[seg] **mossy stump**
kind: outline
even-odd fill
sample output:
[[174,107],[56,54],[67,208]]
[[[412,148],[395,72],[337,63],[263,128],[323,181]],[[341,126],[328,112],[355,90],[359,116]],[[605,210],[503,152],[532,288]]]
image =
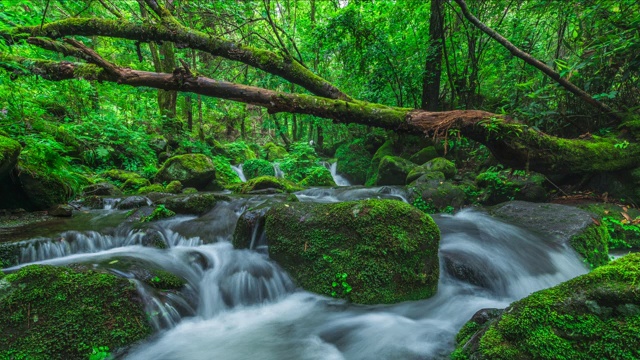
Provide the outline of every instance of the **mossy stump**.
[[431,218],[408,204],[392,200],[365,200],[333,204],[287,203],[274,206],[266,214],[266,230],[270,256],[280,264],[304,289],[321,294],[348,299],[355,303],[367,304],[386,303],[425,299],[435,294],[439,275],[438,254],[439,230]]

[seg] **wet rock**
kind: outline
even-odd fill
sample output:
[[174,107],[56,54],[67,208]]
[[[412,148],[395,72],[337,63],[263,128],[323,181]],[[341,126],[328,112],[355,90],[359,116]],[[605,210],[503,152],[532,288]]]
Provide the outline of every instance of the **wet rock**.
[[9,175],[17,163],[19,154],[20,154],[22,148],[18,142],[9,138],[4,136],[0,136],[0,179],[1,179]]
[[48,215],[58,217],[70,217],[72,216],[73,208],[72,206],[65,204],[60,204],[53,207],[53,208],[48,211]]
[[444,174],[446,179],[451,179],[457,174],[457,170],[453,162],[441,157],[435,158],[429,161],[422,165],[426,170],[434,171],[438,171]]
[[270,207],[261,207],[263,208],[251,209],[243,212],[237,222],[234,232],[232,241],[234,248],[241,249],[247,248],[251,249],[255,249],[262,246],[266,246],[266,239],[264,227],[265,223],[265,215],[269,208]]
[[60,179],[50,174],[45,173],[42,169],[38,169],[31,167],[24,167],[19,163],[16,168],[20,184],[23,191],[35,210],[44,210],[61,203],[66,203],[69,198],[69,187]]
[[166,208],[173,211],[178,214],[203,214],[214,208],[218,201],[229,201],[228,197],[211,193],[197,193],[195,194],[181,195],[171,196],[158,200],[158,204],[165,205]]
[[152,202],[149,198],[142,196],[129,196],[124,199],[117,204],[117,209],[121,210],[125,210],[143,207],[144,206],[148,206],[152,204]]
[[434,146],[428,146],[415,153],[409,157],[409,160],[416,164],[423,164],[433,159],[438,157],[438,154]]
[[543,203],[535,203],[520,201],[511,201],[495,206],[490,212],[497,217],[542,235],[562,245],[568,244],[584,257],[591,266],[596,267],[608,262],[608,243],[610,236],[605,226],[601,224],[598,216],[581,209],[566,205]]
[[504,294],[508,284],[500,272],[489,264],[487,264],[484,258],[480,259],[470,253],[441,251],[440,255],[443,261],[444,267],[448,274],[455,278],[473,285],[490,290],[494,290],[500,294]]
[[640,314],[640,293],[637,280],[640,276],[640,254],[631,254],[581,276],[551,288],[536,292],[512,304],[498,317],[494,319],[495,313],[477,314],[461,331],[456,339],[457,347],[451,357],[457,359],[555,359],[559,354],[568,359],[593,359],[640,358],[640,326],[637,321]]
[[112,184],[107,182],[99,182],[101,183],[92,184],[84,187],[83,192],[83,196],[118,196],[122,195],[122,191]]

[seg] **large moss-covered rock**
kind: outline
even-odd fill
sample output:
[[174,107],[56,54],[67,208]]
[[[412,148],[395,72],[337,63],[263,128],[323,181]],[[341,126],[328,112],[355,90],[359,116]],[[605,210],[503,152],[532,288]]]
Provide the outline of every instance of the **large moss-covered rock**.
[[393,141],[388,139],[384,144],[377,149],[372,158],[367,173],[367,179],[365,183],[366,186],[373,186],[375,183],[377,178],[379,165],[381,160],[386,156],[394,156]]
[[608,248],[610,237],[605,225],[602,224],[598,216],[578,208],[559,204],[539,203],[534,203],[522,201],[510,201],[496,206],[490,211],[493,215],[500,218],[543,235],[561,245],[568,244],[576,250],[579,254],[585,258],[585,262],[592,267],[596,267],[605,264],[609,261]]
[[0,359],[87,359],[92,352],[92,348],[106,346],[113,350],[130,345],[151,335],[151,328],[135,287],[129,280],[112,275],[89,270],[81,271],[60,267],[33,265],[24,268],[0,280]]
[[71,195],[71,188],[59,178],[40,169],[33,167],[21,166],[20,161],[16,169],[21,187],[32,206],[34,210],[45,210],[50,208],[55,205],[59,204],[66,203]]
[[266,215],[266,229],[270,256],[288,271],[301,287],[312,292],[346,298],[356,303],[370,304],[379,303],[392,303],[409,300],[425,299],[435,294],[439,273],[438,256],[439,230],[431,218],[408,204],[392,200],[366,200],[331,204],[293,203],[280,204],[271,208]]
[[84,187],[82,191],[83,196],[117,196],[122,195],[122,191],[114,185],[108,182],[98,182],[100,183],[91,184]]
[[341,145],[336,151],[335,156],[337,160],[337,172],[338,172],[353,184],[364,184],[366,180],[368,169],[371,162],[372,156],[361,139],[358,139],[353,142]]
[[262,159],[252,159],[254,160],[249,160],[244,163],[242,169],[246,179],[251,179],[262,176],[275,176],[275,171],[272,163],[266,160]]
[[6,177],[16,165],[18,160],[18,157],[22,148],[18,142],[4,136],[0,136],[0,179]]
[[275,144],[271,142],[264,144],[263,149],[265,153],[266,160],[272,162],[279,159],[283,159],[288,154],[287,150],[283,147]]
[[216,170],[214,164],[210,158],[202,154],[186,154],[184,155],[174,156],[166,161],[158,172],[155,178],[156,182],[164,182],[169,183],[172,181],[177,180],[181,182],[184,187],[194,187],[198,189],[204,189],[216,176]]
[[438,171],[443,173],[447,179],[451,179],[457,174],[457,170],[455,165],[453,162],[441,157],[435,158],[422,165],[427,170],[434,171]]
[[415,153],[409,157],[410,158],[408,159],[416,164],[423,164],[433,159],[438,157],[438,154],[434,146],[428,146]]
[[484,205],[494,205],[498,203],[513,200],[519,200],[537,202],[544,202],[547,197],[547,193],[543,186],[545,179],[543,175],[535,173],[528,173],[506,170],[490,170],[479,174],[475,179],[476,185],[484,191],[480,200]]
[[230,159],[232,164],[241,164],[247,161],[247,160],[256,159],[257,157],[255,153],[252,149],[250,145],[242,141],[236,141],[236,142],[225,144],[224,147],[226,153]]
[[375,185],[405,185],[407,176],[409,173],[416,165],[408,160],[399,157],[391,156],[384,156],[379,163]]
[[460,186],[456,185],[449,181],[436,179],[438,176],[442,176],[442,172],[428,172],[410,185],[414,192],[418,196],[422,199],[429,209],[436,212],[451,212],[451,210],[461,208],[465,203],[466,196],[463,190]]
[[[631,254],[584,275],[549,289],[539,291],[511,305],[496,320],[489,320],[489,324],[464,326],[465,336],[458,336],[458,347],[451,357],[455,359],[586,359],[640,359],[640,254]],[[481,332],[468,331],[477,327]]]
[[305,187],[318,186],[337,186],[331,174],[330,170],[323,166],[314,166],[307,169],[305,178],[298,184]]
[[302,190],[302,188],[290,181],[272,176],[263,176],[249,180],[240,187],[239,192],[245,194],[252,193],[285,192],[293,192]]

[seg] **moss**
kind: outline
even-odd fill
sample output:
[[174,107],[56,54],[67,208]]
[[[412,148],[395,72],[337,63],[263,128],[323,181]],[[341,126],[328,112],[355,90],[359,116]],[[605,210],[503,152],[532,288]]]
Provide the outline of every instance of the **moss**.
[[176,180],[174,180],[167,184],[164,190],[165,191],[171,193],[177,194],[180,193],[183,187],[182,183],[180,181]]
[[597,215],[601,222],[605,225],[610,236],[608,246],[609,250],[619,249],[623,250],[634,249],[640,249],[640,224],[636,223],[640,216],[640,211],[637,209],[619,206],[615,204],[607,203],[599,203],[597,204],[591,204],[580,207]]
[[58,204],[66,203],[73,194],[73,190],[70,184],[68,184],[59,177],[51,173],[46,173],[44,169],[31,166],[23,165],[20,160],[17,167],[19,175],[18,176],[21,186],[29,200],[33,205],[33,210],[44,210]]
[[[549,289],[537,292],[509,306],[498,321],[494,322],[482,336],[476,358],[485,359],[636,359],[640,357],[640,254],[631,254],[594,270],[590,273],[571,280]],[[458,343],[459,349],[465,344]]]
[[125,192],[131,193],[139,191],[142,188],[151,185],[149,181],[150,180],[148,180],[144,178],[141,177],[137,178],[133,178],[128,180],[121,186],[121,190]]
[[197,189],[191,187],[187,187],[182,190],[182,194],[186,194],[184,195],[190,194],[194,194],[198,193]]
[[578,253],[584,257],[586,263],[592,268],[604,265],[609,262],[608,245],[610,241],[610,235],[605,224],[599,223],[601,224],[594,224],[590,226],[578,235],[575,236],[570,239],[570,244]]
[[274,161],[279,159],[283,159],[288,153],[286,149],[271,142],[267,143],[263,146],[264,153],[265,151],[266,160],[270,161]]
[[413,163],[400,157],[390,156],[384,156],[379,163],[375,185],[405,185],[408,173],[416,166]]
[[428,146],[415,153],[409,157],[409,160],[415,163],[420,165],[425,163],[433,159],[438,157],[438,154],[434,146]]
[[149,285],[157,289],[164,290],[180,290],[186,284],[186,280],[174,274],[164,270],[159,269],[155,269],[150,271],[150,276],[144,281]]
[[241,164],[249,160],[258,158],[249,145],[242,141],[236,141],[236,142],[225,144],[224,147],[225,150],[232,163],[237,164]]
[[285,192],[289,193],[301,190],[303,189],[290,181],[283,179],[277,178],[273,176],[262,176],[249,180],[243,184],[240,190],[241,193],[246,194],[252,192],[261,190],[272,189],[279,192]]
[[18,157],[22,148],[20,144],[16,141],[4,136],[0,136],[0,179],[8,175],[15,165],[16,165]]
[[[276,205],[266,213],[266,233],[269,243],[270,256],[286,269],[304,289],[322,294],[347,298],[356,303],[390,303],[428,298],[435,293],[438,280],[438,256],[439,230],[430,217],[403,202],[388,200],[367,200],[330,204],[288,203]],[[352,291],[346,291],[345,282]]]
[[365,183],[366,186],[373,186],[377,178],[379,164],[383,157],[388,156],[394,156],[393,144],[393,140],[387,140],[375,153],[370,163],[369,168],[367,172],[367,179]]
[[156,176],[156,181],[161,183],[165,182],[167,183],[176,180],[180,181],[184,186],[188,187],[203,188],[216,178],[216,171],[215,166],[211,159],[202,154],[186,154],[172,157],[164,163]]
[[0,358],[13,359],[80,359],[88,357],[93,347],[107,346],[111,349],[116,349],[130,345],[149,336],[151,331],[134,285],[127,280],[110,274],[99,273],[91,270],[80,272],[69,268],[36,265],[26,267],[2,280],[5,284],[0,299]]
[[202,214],[212,209],[216,205],[218,201],[228,201],[229,197],[217,195],[210,193],[196,193],[194,194],[179,195],[161,199],[157,202],[161,205],[163,205],[168,209],[179,214]]
[[156,192],[161,193],[165,191],[164,187],[160,184],[152,184],[150,185],[144,186],[138,189],[137,193],[140,194],[147,194],[152,192]]
[[336,184],[332,177],[331,173],[326,167],[322,166],[315,166],[307,169],[307,175],[300,183],[301,186],[309,187],[312,186],[336,186]]
[[445,176],[446,179],[451,179],[457,174],[457,170],[455,165],[453,162],[441,157],[432,159],[423,165],[427,170],[436,171],[442,172]]
[[243,165],[243,171],[246,178],[250,179],[262,176],[275,176],[275,171],[272,164],[268,161],[263,159],[254,159],[246,161]]
[[337,171],[348,179],[352,184],[364,184],[366,181],[369,165],[370,167],[372,157],[370,153],[366,148],[362,139],[356,139],[353,142],[341,145],[336,151],[335,156],[337,160]]
[[140,222],[144,223],[145,222],[149,222],[166,218],[174,216],[176,214],[175,212],[168,209],[163,205],[158,205],[153,211],[152,213],[147,216],[144,216],[140,218]]

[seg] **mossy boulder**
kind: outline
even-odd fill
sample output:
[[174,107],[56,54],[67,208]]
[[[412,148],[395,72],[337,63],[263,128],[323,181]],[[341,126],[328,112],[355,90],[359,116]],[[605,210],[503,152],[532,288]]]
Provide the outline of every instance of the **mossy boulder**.
[[346,298],[354,302],[363,304],[394,303],[403,301],[425,299],[435,294],[439,275],[438,253],[439,231],[432,218],[404,202],[392,200],[366,200],[329,204],[301,203],[285,203],[274,206],[266,214],[266,234],[269,245],[269,255],[276,261],[306,290],[330,296]]
[[82,191],[83,196],[117,196],[122,195],[122,191],[117,187],[113,184],[108,182],[99,182],[97,183],[91,184],[84,187]]
[[152,331],[135,287],[129,280],[109,274],[86,270],[80,271],[63,267],[32,265],[6,276],[0,282],[0,359],[88,359],[94,347],[108,346],[111,351],[128,346],[149,336]]
[[457,174],[457,170],[455,165],[453,162],[446,159],[442,157],[438,157],[431,160],[427,162],[422,165],[426,170],[442,172],[445,176],[446,179],[451,179]]
[[151,205],[152,201],[146,197],[142,196],[130,196],[121,200],[118,204],[116,209],[122,210],[126,210],[138,208]]
[[416,164],[423,164],[439,156],[434,146],[428,146],[415,153],[409,157],[409,160]]
[[277,178],[273,176],[261,176],[247,181],[246,183],[243,183],[239,190],[242,194],[265,192],[263,193],[276,192],[292,192],[302,190],[302,187],[300,187],[294,183],[285,179]]
[[370,165],[372,157],[371,153],[368,151],[362,139],[357,139],[349,143],[341,145],[336,151],[335,156],[337,163],[337,171],[348,180],[351,184],[364,184],[366,181],[368,169]]
[[561,245],[569,244],[573,248],[584,258],[586,263],[592,267],[597,267],[609,262],[608,247],[610,236],[600,218],[596,215],[572,206],[544,203],[534,203],[522,201],[510,201],[496,206],[490,211],[494,216],[543,235]]
[[609,246],[609,250],[627,250],[631,249],[636,250],[640,250],[640,225],[636,222],[640,217],[640,210],[610,203],[593,203],[595,204],[579,205],[579,207],[596,215],[607,228],[610,235]]
[[276,160],[285,158],[288,154],[287,150],[283,147],[275,144],[273,142],[269,142],[264,145],[263,148],[265,155],[266,160],[272,162]]
[[445,177],[443,173],[439,171],[435,171],[429,170],[423,166],[418,166],[411,169],[407,175],[406,180],[405,179],[406,184],[410,184],[417,180],[417,179],[422,178],[421,182],[422,181],[427,180],[440,180],[444,181]]
[[166,185],[165,190],[166,192],[171,193],[177,194],[181,192],[183,188],[183,186],[181,182],[177,180],[172,181]]
[[314,166],[307,169],[306,176],[299,184],[304,187],[319,186],[337,186],[331,174],[330,170],[323,166]]
[[486,205],[492,205],[511,200],[517,200],[537,202],[544,202],[547,198],[547,193],[543,185],[546,179],[543,175],[535,173],[525,173],[522,171],[498,170],[490,170],[479,174],[475,180],[478,187],[483,190],[480,202]]
[[[437,179],[443,173],[439,172],[428,172],[409,186],[414,190],[414,194],[417,194],[432,211],[439,212],[451,212],[451,210],[461,208],[465,203],[466,194],[460,186],[454,184],[450,181]],[[429,177],[433,177],[436,179],[427,180]]]
[[371,160],[367,174],[367,179],[365,183],[366,186],[374,186],[377,178],[379,165],[381,160],[386,156],[394,156],[393,141],[388,139],[374,154]]
[[384,156],[381,160],[379,164],[376,178],[375,185],[405,185],[407,176],[409,173],[416,165],[405,159],[394,156]]
[[136,178],[132,178],[126,181],[121,187],[121,189],[125,192],[130,193],[140,191],[138,190],[142,188],[151,185],[151,184],[148,179],[146,179],[142,177],[138,177]]
[[215,166],[211,159],[202,154],[186,154],[172,157],[164,163],[155,178],[156,182],[164,183],[169,183],[172,181],[177,180],[181,182],[184,187],[194,187],[201,190],[214,180],[216,176],[216,171]]
[[16,170],[21,187],[24,193],[32,206],[33,210],[45,210],[50,208],[55,205],[59,204],[66,203],[72,194],[71,187],[58,177],[47,173],[43,170],[30,166],[21,166],[19,161]]
[[194,194],[189,194],[172,196],[161,199],[157,201],[158,204],[163,205],[168,209],[178,214],[197,214],[197,215],[205,213],[212,209],[220,201],[228,201],[229,197],[210,193],[196,193]]
[[165,187],[164,187],[160,184],[156,183],[150,185],[139,188],[137,192],[139,194],[148,194],[153,192],[160,193],[165,191]]
[[252,159],[254,160],[249,160],[244,163],[242,169],[247,180],[262,176],[275,176],[275,171],[272,163],[266,160],[262,159]]
[[13,169],[17,163],[19,154],[22,149],[21,145],[16,141],[4,136],[0,136],[0,179],[6,177]]
[[[565,359],[640,359],[640,254],[630,254],[598,269],[549,289],[539,291],[510,305],[498,318],[479,328],[481,332],[459,337],[456,351],[452,354],[453,359]],[[472,326],[463,328],[467,334]]]

